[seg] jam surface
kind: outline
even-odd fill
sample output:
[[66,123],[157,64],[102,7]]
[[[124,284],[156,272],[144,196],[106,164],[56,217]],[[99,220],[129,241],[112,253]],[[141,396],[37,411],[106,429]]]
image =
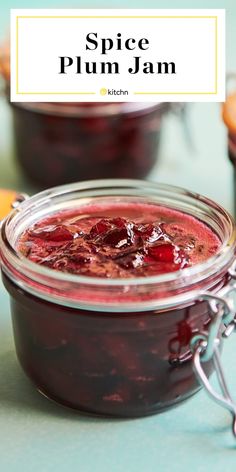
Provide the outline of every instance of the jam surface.
[[39,221],[24,232],[20,237],[17,244],[17,249],[25,256],[35,263],[60,271],[96,277],[119,278],[141,277],[161,274],[176,271],[204,261],[217,252],[220,246],[220,241],[214,232],[206,225],[197,219],[184,213],[158,205],[138,204],[120,204],[111,206],[89,206],[81,207],[76,210],[59,212]]

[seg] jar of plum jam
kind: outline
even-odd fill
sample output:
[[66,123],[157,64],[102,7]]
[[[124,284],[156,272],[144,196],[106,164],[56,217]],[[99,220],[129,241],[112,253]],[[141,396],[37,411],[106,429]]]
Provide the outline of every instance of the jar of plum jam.
[[[222,373],[219,354],[223,336],[228,336],[235,327],[235,312],[230,295],[235,289],[235,265],[236,227],[230,215],[217,204],[203,197],[178,188],[141,181],[116,179],[87,182],[54,188],[40,193],[20,203],[2,223],[0,244],[3,281],[10,295],[12,317],[16,350],[21,365],[38,390],[51,399],[82,412],[115,417],[137,417],[156,413],[178,404],[197,392],[202,383],[215,398],[208,378],[214,367]],[[217,399],[235,415],[235,410],[230,397],[224,390],[221,398],[218,394]]]
[[18,161],[25,174],[37,187],[42,188],[88,179],[111,178],[115,177],[126,178],[145,178],[156,163],[159,146],[162,121],[163,116],[168,109],[168,104],[157,103],[18,103],[12,103],[15,150]]
[[[16,158],[26,177],[38,188],[44,188],[88,179],[111,178],[143,178],[147,176],[157,162],[163,119],[171,107],[175,111],[180,111],[180,117],[184,126],[184,109],[181,104],[159,103],[108,103],[30,103],[10,103],[13,119],[13,129]],[[3,80],[6,98],[10,96],[10,50],[8,42],[0,47],[0,76]]]

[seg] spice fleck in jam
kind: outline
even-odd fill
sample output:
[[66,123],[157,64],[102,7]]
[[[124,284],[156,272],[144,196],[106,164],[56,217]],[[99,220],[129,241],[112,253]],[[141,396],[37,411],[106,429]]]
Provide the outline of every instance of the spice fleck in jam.
[[70,212],[62,212],[38,222],[24,232],[18,243],[18,249],[33,262],[60,271],[96,277],[119,278],[125,278],[155,275],[179,270],[204,261],[215,253],[219,247],[220,241],[211,229],[192,216],[159,206],[136,205],[130,206],[121,205],[117,208],[88,207],[83,214],[81,210]]

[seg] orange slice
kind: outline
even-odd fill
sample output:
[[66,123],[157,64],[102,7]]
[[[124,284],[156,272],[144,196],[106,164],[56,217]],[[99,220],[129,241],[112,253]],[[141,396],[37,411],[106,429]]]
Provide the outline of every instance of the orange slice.
[[10,44],[6,43],[0,47],[0,74],[6,82],[7,84],[10,80],[10,54],[9,45]]
[[4,218],[12,209],[11,205],[14,201],[16,197],[17,193],[15,191],[11,190],[0,189],[0,220]]
[[227,97],[226,101],[223,105],[222,110],[222,117],[229,131],[233,133],[236,133],[236,92]]

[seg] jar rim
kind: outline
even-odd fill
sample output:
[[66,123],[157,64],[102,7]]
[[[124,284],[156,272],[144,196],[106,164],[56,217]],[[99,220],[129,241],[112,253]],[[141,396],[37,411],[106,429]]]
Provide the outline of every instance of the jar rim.
[[[60,186],[39,193],[21,203],[17,209],[13,210],[3,222],[1,227],[0,246],[3,271],[20,286],[24,285],[25,277],[33,279],[36,284],[35,289],[37,293],[39,283],[45,286],[45,280],[58,296],[57,285],[61,284],[63,289],[67,289],[70,282],[74,287],[88,287],[91,291],[98,287],[102,292],[105,288],[113,293],[119,287],[124,289],[124,301],[125,305],[137,304],[137,300],[129,300],[130,292],[139,291],[143,292],[151,290],[155,296],[155,306],[164,306],[189,299],[198,291],[203,290],[207,284],[213,286],[218,278],[224,275],[233,262],[236,244],[236,227],[233,219],[230,214],[219,205],[213,201],[196,193],[178,187],[146,181],[122,179],[109,179],[105,180],[96,180]],[[36,264],[25,257],[16,250],[9,234],[9,227],[17,223],[22,215],[28,216],[39,209],[39,205],[48,205],[50,200],[59,199],[59,203],[69,196],[73,196],[79,192],[83,196],[90,196],[107,194],[114,195],[132,195],[134,190],[139,192],[138,199],[147,194],[151,200],[158,194],[158,199],[166,197],[166,206],[184,211],[200,219],[199,214],[208,208],[213,221],[217,218],[221,221],[225,235],[219,251],[204,262],[173,272],[145,277],[111,279],[71,274],[58,271]],[[153,305],[154,300],[144,300],[141,296],[140,304],[148,306]],[[41,296],[52,302],[51,297],[41,291]],[[173,196],[180,206],[173,207]],[[190,210],[200,208],[200,213],[191,213]],[[70,300],[69,306],[75,306],[75,301]],[[104,303],[110,307],[118,302],[114,303]],[[163,297],[163,290],[166,290],[166,296]],[[65,304],[66,297],[62,298]],[[125,293],[129,293],[126,298]]]
[[169,104],[165,102],[97,102],[89,103],[53,102],[17,102],[19,103],[10,104],[14,107],[18,107],[30,111],[42,114],[49,114],[54,116],[81,117],[85,118],[113,116],[134,113],[146,113],[150,111],[157,110],[164,112],[169,108]]

